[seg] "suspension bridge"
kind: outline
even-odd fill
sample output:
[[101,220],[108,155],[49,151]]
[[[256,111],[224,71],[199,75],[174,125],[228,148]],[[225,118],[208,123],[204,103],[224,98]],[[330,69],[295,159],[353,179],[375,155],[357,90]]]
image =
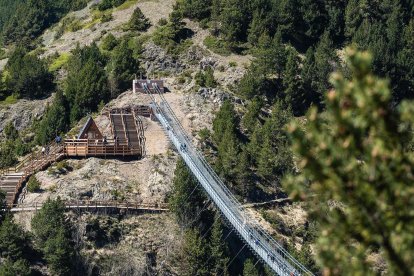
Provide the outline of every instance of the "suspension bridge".
[[[274,239],[250,216],[244,211],[242,206],[231,192],[215,172],[195,146],[166,100],[163,92],[157,82],[143,80],[141,81],[135,81],[134,84],[138,83],[140,87],[151,99],[151,107],[156,117],[162,126],[165,132],[189,168],[212,200],[216,205],[222,214],[230,223],[237,233],[258,257],[270,267],[276,274],[285,276],[302,275],[313,275],[313,273],[304,266],[291,255]],[[159,102],[156,101],[158,96]]]

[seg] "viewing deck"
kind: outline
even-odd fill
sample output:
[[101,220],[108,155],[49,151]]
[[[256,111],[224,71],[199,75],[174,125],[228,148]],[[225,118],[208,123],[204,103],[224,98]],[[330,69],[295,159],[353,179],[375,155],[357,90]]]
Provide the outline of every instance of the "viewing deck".
[[140,146],[135,146],[135,147],[124,139],[120,139],[115,141],[114,139],[108,139],[105,143],[103,140],[91,139],[78,139],[74,140],[64,140],[64,157],[106,157],[123,156],[121,157],[130,156],[135,156],[138,158],[142,157],[142,150]]

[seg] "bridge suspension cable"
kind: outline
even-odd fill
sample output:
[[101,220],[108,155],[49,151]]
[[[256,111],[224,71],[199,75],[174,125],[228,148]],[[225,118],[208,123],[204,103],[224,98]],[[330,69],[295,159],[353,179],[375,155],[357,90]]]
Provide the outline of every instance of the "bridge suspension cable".
[[152,88],[162,101],[158,104],[154,95],[146,83],[142,83],[145,93],[150,96],[152,103],[151,105],[158,120],[166,133],[189,168],[213,201],[237,232],[249,246],[257,256],[274,270],[279,275],[287,276],[300,275],[314,275],[310,271],[292,256],[276,241],[251,217],[243,210],[242,206],[205,159],[195,146],[177,117],[165,98],[158,85],[154,83]]

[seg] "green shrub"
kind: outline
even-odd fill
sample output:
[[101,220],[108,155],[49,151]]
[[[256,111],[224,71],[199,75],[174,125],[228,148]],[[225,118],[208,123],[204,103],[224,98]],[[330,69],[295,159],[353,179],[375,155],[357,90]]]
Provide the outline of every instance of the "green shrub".
[[117,46],[119,42],[118,41],[112,33],[108,33],[110,34],[106,35],[102,41],[101,47],[102,49],[107,51],[111,51]]
[[236,67],[237,66],[237,62],[233,61],[230,61],[229,64],[230,67]]
[[27,184],[27,190],[32,193],[34,192],[38,192],[40,189],[41,185],[40,183],[35,176],[31,176]]
[[111,13],[107,14],[103,14],[101,18],[101,22],[103,23],[112,21],[113,19],[113,17]]
[[227,46],[225,42],[213,36],[207,36],[203,42],[206,47],[210,50],[217,54],[218,54],[226,56],[230,55],[231,53],[230,49]]
[[137,7],[134,11],[127,25],[127,29],[129,30],[140,31],[146,31],[151,25],[149,19],[145,17],[140,8]]
[[214,78],[214,72],[212,68],[207,68],[206,70],[198,72],[195,77],[196,81],[196,84],[202,87],[216,87],[217,84]]
[[67,171],[72,170],[72,168],[66,160],[65,160],[58,162],[56,165],[56,169],[60,171],[60,172],[64,172]]
[[98,5],[98,10],[102,11],[110,9],[114,7],[117,7],[123,4],[126,0],[102,0]]
[[164,26],[168,24],[168,20],[165,18],[161,18],[160,20],[159,18],[158,25],[160,26]]

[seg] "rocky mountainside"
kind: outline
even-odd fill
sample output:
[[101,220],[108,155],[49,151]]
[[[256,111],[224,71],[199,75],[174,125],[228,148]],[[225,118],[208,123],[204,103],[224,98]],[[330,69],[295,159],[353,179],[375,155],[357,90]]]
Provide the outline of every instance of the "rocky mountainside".
[[[145,129],[147,155],[141,160],[130,161],[92,158],[68,160],[62,161],[35,175],[42,187],[38,192],[25,192],[23,203],[43,203],[48,198],[60,198],[64,200],[123,200],[146,203],[166,203],[171,192],[175,166],[178,156],[158,123],[143,117]],[[199,145],[199,131],[205,129],[211,130],[214,115],[225,100],[229,99],[238,107],[243,107],[244,102],[229,91],[243,76],[252,58],[248,56],[235,55],[221,56],[209,50],[203,43],[209,32],[201,28],[198,23],[188,20],[184,20],[186,27],[193,32],[189,49],[175,56],[148,39],[144,44],[140,61],[142,67],[149,77],[158,77],[161,73],[169,92],[165,95],[185,129],[194,137],[194,144]],[[87,214],[79,216],[72,214],[70,216],[76,226],[83,249],[82,255],[87,259],[92,271],[98,267],[102,275],[142,275],[146,273],[160,275],[178,275],[177,265],[183,234],[171,213],[163,214],[148,214],[131,217],[103,217]],[[88,27],[72,32],[66,32],[60,37],[56,38],[60,23],[45,32],[42,37],[44,46],[42,57],[46,58],[56,52],[65,54],[77,46],[90,45],[94,41],[100,42],[104,35],[110,32],[118,38],[126,34],[121,26],[127,22],[136,7],[140,7],[144,15],[150,19],[152,26],[143,36],[150,36],[155,30],[159,20],[168,17],[175,1],[138,1],[126,8],[114,11],[110,22],[95,24],[90,6],[80,11],[70,13],[65,18],[75,18]],[[18,100],[15,104],[0,106],[0,131],[11,120],[17,129],[26,131],[28,136],[33,136],[30,129],[34,121],[40,119],[45,111],[47,104],[52,101],[53,97],[37,101]],[[124,92],[105,106],[101,113],[92,115],[98,126],[106,135],[110,135],[109,122],[105,112],[110,109],[149,104],[150,100],[146,95],[136,94],[129,90]],[[283,227],[294,228],[303,223],[303,219],[306,215],[300,206],[280,207]],[[194,81],[198,70],[210,67],[214,70],[214,77],[218,84],[216,88],[201,87]],[[249,206],[249,211],[261,222],[270,233],[287,237],[289,233],[275,230],[274,224],[263,219],[263,213]],[[30,216],[16,215],[17,220],[30,230]],[[107,236],[107,241],[96,241],[93,236],[98,229]],[[82,126],[80,122],[70,133],[69,138]],[[127,256],[129,261],[125,263]]]

